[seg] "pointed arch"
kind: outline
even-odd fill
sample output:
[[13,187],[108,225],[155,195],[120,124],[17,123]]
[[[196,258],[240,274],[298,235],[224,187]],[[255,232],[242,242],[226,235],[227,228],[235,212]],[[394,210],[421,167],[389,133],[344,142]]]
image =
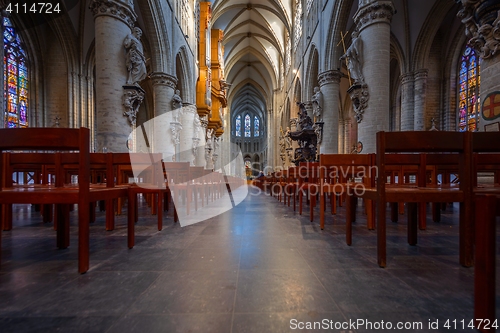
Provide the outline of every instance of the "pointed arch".
[[297,78],[295,82],[293,97],[293,102],[291,106],[291,117],[293,118],[298,117],[298,112],[299,110],[298,103],[302,101],[302,90],[300,80],[300,78]]
[[171,31],[167,24],[166,17],[162,14],[170,11],[169,5],[166,1],[156,0],[147,0],[143,1],[137,1],[145,27],[144,35],[150,43],[151,65],[151,71],[154,72],[168,73],[169,74],[174,72],[175,61],[169,39],[169,31]]
[[333,14],[330,21],[328,31],[336,33],[330,33],[327,40],[326,39],[326,44],[323,61],[320,64],[324,66],[324,67],[320,69],[320,72],[331,69],[340,68],[340,61],[339,59],[342,54],[340,54],[340,48],[336,46],[340,40],[340,31],[346,31],[347,22],[348,22],[351,9],[354,3],[354,0],[345,0],[340,2],[339,6],[336,6]]
[[180,96],[181,96],[184,102],[194,104],[195,102],[195,92],[193,88],[194,84],[190,81],[193,76],[191,72],[192,70],[192,66],[189,66],[190,61],[189,54],[187,51],[185,46],[182,46],[177,53],[176,58],[176,71],[175,73],[178,81],[177,84],[177,89],[181,92]]
[[307,99],[311,98],[314,93],[314,87],[319,86],[318,80],[319,68],[319,53],[317,48],[315,44],[311,44],[310,50],[307,64],[306,65],[305,90],[305,98]]

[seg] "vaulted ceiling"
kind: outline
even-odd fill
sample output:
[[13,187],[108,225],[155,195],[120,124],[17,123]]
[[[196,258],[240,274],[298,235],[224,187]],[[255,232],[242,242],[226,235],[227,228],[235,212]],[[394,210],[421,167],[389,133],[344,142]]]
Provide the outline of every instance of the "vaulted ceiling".
[[212,7],[212,28],[224,30],[225,64],[225,74],[227,82],[233,84],[228,95],[232,116],[242,111],[250,109],[259,114],[265,119],[266,110],[271,103],[273,90],[277,88],[279,80],[279,68],[283,58],[285,45],[285,36],[290,33],[291,0],[214,0]]

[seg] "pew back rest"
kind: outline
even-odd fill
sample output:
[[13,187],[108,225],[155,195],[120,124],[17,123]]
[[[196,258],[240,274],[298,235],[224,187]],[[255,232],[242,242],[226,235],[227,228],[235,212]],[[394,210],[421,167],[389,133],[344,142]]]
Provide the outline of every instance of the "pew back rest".
[[[78,151],[78,182],[80,186],[80,191],[88,191],[89,184],[90,152],[90,133],[89,129],[84,127],[78,129],[66,128],[28,128],[0,129],[0,153],[4,151],[19,151],[24,154],[30,154],[34,151]],[[0,178],[0,189],[4,187],[5,180],[7,171],[4,164],[4,158],[0,158],[0,168],[2,175]],[[55,163],[58,164],[57,158]]]

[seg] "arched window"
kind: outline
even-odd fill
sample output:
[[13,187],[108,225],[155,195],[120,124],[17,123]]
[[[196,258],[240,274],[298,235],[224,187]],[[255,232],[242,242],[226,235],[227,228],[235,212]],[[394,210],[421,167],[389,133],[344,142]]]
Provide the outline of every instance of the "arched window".
[[458,84],[459,93],[458,91],[459,120],[458,125],[459,131],[474,131],[477,129],[479,120],[479,104],[480,106],[479,89],[480,81],[478,56],[473,48],[467,46],[462,56],[460,64],[459,85]]
[[235,134],[237,137],[241,137],[241,115],[239,115],[236,117],[235,128]]
[[256,115],[254,118],[254,137],[258,137],[260,134],[260,121],[258,117]]
[[244,126],[245,126],[244,136],[247,137],[251,137],[251,119],[249,114],[246,114],[245,118],[245,122]]
[[4,43],[4,127],[14,128],[17,127],[28,127],[28,72],[26,62],[26,54],[21,45],[21,41],[12,24],[9,18],[4,17],[2,23]]

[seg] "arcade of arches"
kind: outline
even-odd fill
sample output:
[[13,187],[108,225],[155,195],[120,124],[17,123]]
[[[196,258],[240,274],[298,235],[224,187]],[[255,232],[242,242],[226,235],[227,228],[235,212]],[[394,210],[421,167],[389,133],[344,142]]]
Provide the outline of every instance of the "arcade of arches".
[[[294,166],[301,147],[291,137],[307,125],[320,154],[375,153],[377,131],[500,131],[500,0],[53,0],[50,13],[36,13],[12,0],[1,1],[4,94],[0,94],[4,127],[89,127],[93,152],[162,152],[164,161],[183,161],[182,166],[208,176],[204,183],[182,181],[170,197],[188,199],[173,208],[156,185],[135,197],[138,187],[128,187],[128,212],[120,215],[119,202],[114,215],[111,196],[105,204],[82,208],[83,196],[79,208],[70,211],[69,205],[9,205],[1,201],[0,332],[9,332],[264,332],[319,331],[305,326],[327,322],[343,325],[323,329],[329,332],[369,332],[375,330],[343,328],[352,321],[425,325],[408,331],[449,332],[461,324],[470,328],[476,304],[496,310],[496,318],[500,318],[500,263],[498,246],[495,254],[495,232],[475,232],[487,223],[471,223],[467,202],[418,206],[418,224],[416,204],[387,205],[387,223],[378,215],[374,220],[366,200],[343,200],[332,191],[328,200],[320,200],[293,181],[287,184],[253,180],[254,186],[231,188],[231,183],[244,184],[243,177],[262,177],[269,171]],[[475,264],[494,277],[474,284],[475,268],[458,265],[466,237],[471,255],[474,231],[478,238],[474,249],[489,248],[488,258]],[[85,257],[81,244],[91,253],[86,275],[76,274],[76,259]],[[290,189],[288,206],[274,197],[274,189]],[[474,286],[486,290],[489,301],[474,303]],[[182,228],[182,212],[204,220]],[[384,270],[376,264],[382,250],[389,264]],[[141,141],[138,133],[151,129],[148,140]],[[242,164],[229,168],[224,167],[241,157]],[[11,157],[5,153],[0,162],[4,167]],[[108,167],[107,184],[114,183]],[[367,230],[375,220],[378,230]],[[375,210],[383,213],[383,200]],[[10,136],[15,130],[1,129]],[[116,154],[106,154],[108,162]],[[465,191],[455,191],[471,199]]]
[[[4,127],[90,127],[94,151],[127,151],[130,145],[127,137],[133,129],[163,114],[167,129],[162,133],[168,143],[163,152],[208,169],[217,168],[241,151],[244,158],[257,171],[269,167],[287,167],[293,163],[292,149],[298,146],[282,134],[297,129],[298,102],[304,102],[310,112],[316,87],[321,95],[321,110],[314,114],[314,121],[323,121],[322,137],[318,149],[319,153],[354,153],[358,142],[362,142],[363,152],[374,152],[376,131],[437,130],[463,131],[492,129],[497,124],[500,63],[496,50],[500,41],[495,33],[499,28],[498,5],[496,1],[440,0],[413,1],[331,0],[217,0],[213,2],[157,0],[75,0],[62,3],[57,14],[16,13],[5,1],[3,22],[4,82]],[[140,27],[141,59],[130,60],[124,42],[135,30]],[[145,65],[144,75],[131,81],[130,71]],[[363,102],[348,92],[350,87],[359,84]]]

